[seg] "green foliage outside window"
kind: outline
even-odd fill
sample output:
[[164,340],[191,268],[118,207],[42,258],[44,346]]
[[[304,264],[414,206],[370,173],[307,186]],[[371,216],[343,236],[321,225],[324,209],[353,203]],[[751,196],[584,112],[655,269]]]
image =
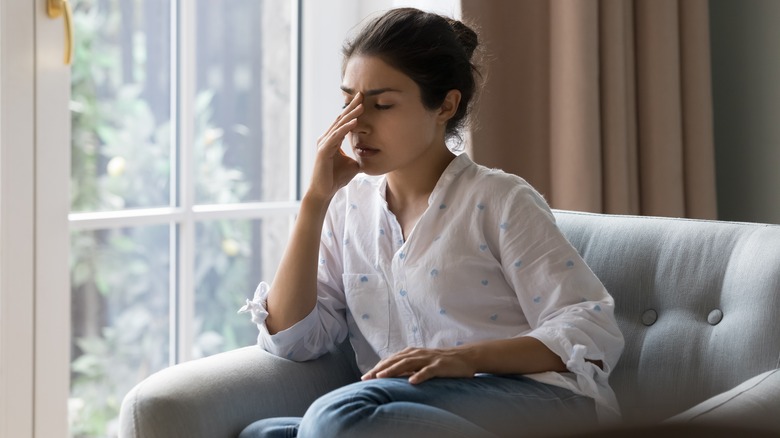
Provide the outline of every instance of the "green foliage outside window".
[[[171,233],[177,231],[166,224],[117,229],[73,232],[71,242],[71,282],[73,301],[73,333],[70,412],[72,437],[115,437],[120,403],[127,391],[143,378],[169,364],[170,326],[170,269],[173,262],[169,248]],[[73,19],[77,43],[72,71],[72,156],[71,201],[73,211],[112,211],[143,207],[170,206],[171,148],[170,120],[157,120],[147,102],[141,97],[143,72],[135,68],[132,82],[122,77],[122,62],[115,44],[104,43],[98,35],[109,35],[119,27],[118,6],[99,11],[96,0],[75,1]],[[248,293],[246,281],[252,268],[252,229],[250,221],[217,221],[198,224],[194,272],[197,290],[194,355],[207,355],[253,343],[256,331],[246,318],[235,314]],[[212,92],[204,92],[196,96],[195,121],[196,190],[222,202],[239,202],[249,189],[241,170],[223,164],[225,148],[219,128],[210,125]],[[133,67],[145,62],[143,33],[134,34]]]

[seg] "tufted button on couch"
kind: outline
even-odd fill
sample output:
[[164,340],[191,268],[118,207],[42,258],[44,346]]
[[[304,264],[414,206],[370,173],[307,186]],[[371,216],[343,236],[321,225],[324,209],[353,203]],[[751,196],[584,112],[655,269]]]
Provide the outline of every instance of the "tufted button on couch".
[[[616,299],[616,317],[626,340],[625,352],[610,378],[623,410],[624,424],[611,426],[591,436],[693,436],[697,431],[708,436],[780,436],[780,226],[695,220],[609,215],[554,211],[560,228]],[[327,391],[357,380],[359,374],[349,345],[343,345],[318,360],[298,364],[269,354],[256,347],[248,347],[177,365],[154,374],[136,386],[123,401],[120,419],[121,437],[234,437],[254,419],[275,416],[300,416],[315,398]]]

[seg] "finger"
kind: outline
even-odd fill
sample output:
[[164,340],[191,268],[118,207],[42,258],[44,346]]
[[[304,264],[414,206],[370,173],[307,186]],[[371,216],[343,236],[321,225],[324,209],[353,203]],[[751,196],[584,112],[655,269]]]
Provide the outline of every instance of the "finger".
[[362,114],[363,110],[362,104],[360,104],[354,108],[342,119],[335,124],[319,138],[318,139],[318,145],[321,146],[326,143],[332,145],[332,139],[337,138],[339,143],[341,142],[348,132],[355,128],[357,122],[357,118]]
[[381,372],[394,363],[398,360],[396,355],[387,358],[380,361],[370,370],[364,374],[365,379],[376,378],[377,373]]
[[409,383],[416,385],[437,376],[436,368],[435,364],[431,364],[421,369],[415,373],[411,375],[408,379]]
[[426,360],[424,359],[404,358],[392,365],[376,373],[376,377],[380,378],[393,377],[409,374],[413,374],[422,368],[425,364]]
[[357,119],[353,119],[329,133],[320,145],[320,149],[325,149],[332,153],[334,153],[340,149],[346,135],[357,125]]
[[362,97],[362,93],[357,93],[355,97],[339,115],[330,126],[316,141],[319,148],[322,144],[323,140],[346,123],[352,122],[352,120],[357,118],[363,112]]
[[363,97],[362,93],[357,92],[350,102],[346,105],[335,119],[333,123],[332,123],[330,127],[331,129],[335,126],[342,120],[348,117],[348,114],[353,111],[356,107],[362,103]]

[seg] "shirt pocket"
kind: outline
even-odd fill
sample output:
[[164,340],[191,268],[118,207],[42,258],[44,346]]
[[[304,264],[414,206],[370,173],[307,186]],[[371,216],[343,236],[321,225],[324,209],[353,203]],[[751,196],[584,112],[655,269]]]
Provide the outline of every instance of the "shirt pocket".
[[358,329],[371,346],[380,356],[388,348],[390,324],[389,311],[389,293],[385,282],[381,275],[375,274],[343,274],[343,280],[347,305]]

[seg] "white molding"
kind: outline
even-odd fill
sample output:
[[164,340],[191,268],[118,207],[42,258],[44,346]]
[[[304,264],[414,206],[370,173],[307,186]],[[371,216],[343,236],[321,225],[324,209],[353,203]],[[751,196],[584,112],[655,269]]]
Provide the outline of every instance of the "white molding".
[[35,57],[36,61],[35,108],[35,345],[34,437],[39,438],[68,437],[68,419],[67,402],[70,390],[70,361],[71,305],[69,262],[70,238],[68,230],[68,214],[70,207],[69,181],[70,175],[71,120],[69,107],[71,83],[70,66],[64,64],[64,17],[53,19],[46,15],[43,1],[39,1],[35,16]]
[[31,2],[20,2],[12,0],[0,0],[0,437],[32,437],[34,420],[34,246],[34,87],[35,70],[34,57],[34,27],[35,5]]
[[[71,231],[81,231],[167,224],[183,222],[187,217],[183,208],[177,207],[162,207],[158,208],[138,209],[116,211],[100,212],[71,213],[68,215]],[[300,203],[296,201],[284,201],[280,202],[261,202],[234,204],[206,204],[193,206],[190,214],[193,221],[251,219],[260,219],[271,216],[288,215],[297,213]]]
[[[170,261],[176,263],[175,296],[171,303],[171,320],[175,322],[175,336],[170,341],[176,346],[175,355],[170,358],[171,364],[187,361],[192,357],[192,347],[194,343],[195,288],[194,281],[195,247],[195,223],[193,209],[195,202],[194,165],[194,117],[193,113],[196,89],[196,22],[197,18],[196,3],[179,0],[175,6],[178,10],[173,10],[171,16],[174,23],[174,36],[176,55],[172,59],[172,71],[176,72],[176,91],[177,99],[171,109],[178,136],[172,144],[178,144],[178,170],[178,181],[172,181],[178,188],[178,205],[182,212],[183,216],[177,227],[170,228],[179,256]],[[175,204],[176,199],[170,201]]]

